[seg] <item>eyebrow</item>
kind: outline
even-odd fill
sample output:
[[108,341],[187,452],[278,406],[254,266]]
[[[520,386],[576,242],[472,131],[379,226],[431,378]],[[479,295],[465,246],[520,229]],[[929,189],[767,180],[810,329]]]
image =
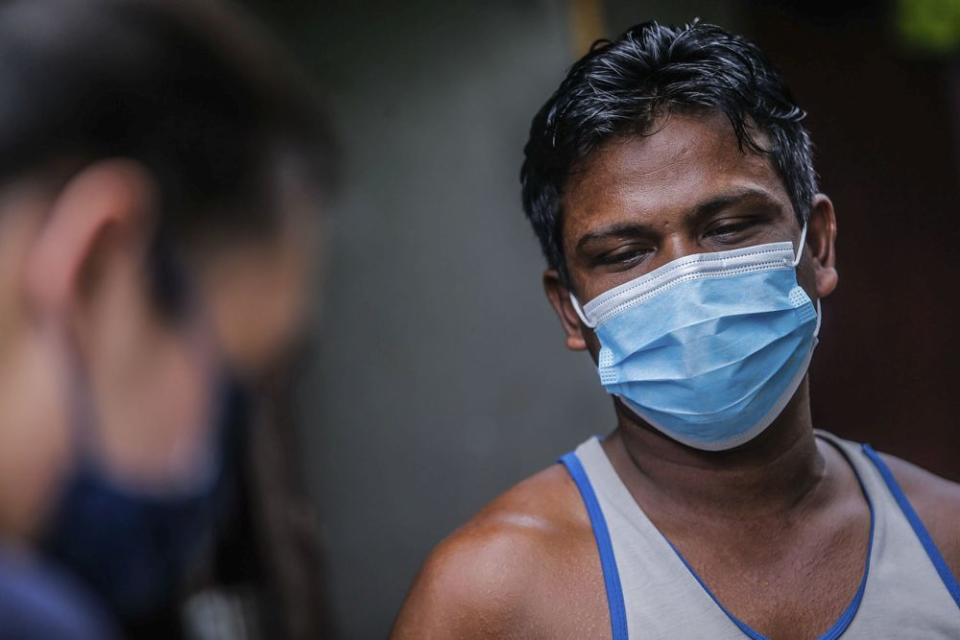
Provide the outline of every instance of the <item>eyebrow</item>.
[[[746,187],[732,190],[697,204],[687,215],[688,219],[699,221],[710,217],[732,206],[751,200],[758,200],[773,205],[779,204],[767,190],[751,187]],[[587,244],[594,241],[610,238],[629,238],[649,236],[653,234],[651,227],[645,224],[629,222],[627,223],[615,223],[587,233],[580,237],[576,245],[576,249],[580,250]]]

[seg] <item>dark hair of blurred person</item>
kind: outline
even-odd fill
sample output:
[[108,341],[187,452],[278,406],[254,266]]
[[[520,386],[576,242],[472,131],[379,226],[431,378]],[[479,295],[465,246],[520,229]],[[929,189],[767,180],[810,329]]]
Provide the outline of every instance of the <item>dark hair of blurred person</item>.
[[[149,0],[16,0],[0,3],[0,386],[0,535],[8,549],[37,548],[97,597],[106,610],[140,638],[167,620],[202,549],[213,541],[217,518],[231,494],[253,491],[243,472],[252,453],[240,420],[252,411],[248,388],[285,358],[302,330],[318,221],[315,213],[331,177],[331,150],[313,87],[269,37],[224,3]],[[275,550],[259,548],[264,532],[255,530],[245,545],[262,556],[244,578],[273,584],[273,592],[288,592],[266,566]],[[246,501],[252,503],[297,501],[297,496],[276,494]],[[249,526],[264,528],[256,506],[246,512]],[[293,481],[265,483],[289,491]],[[277,473],[289,474],[289,464],[274,464]],[[256,437],[270,446],[270,428]],[[316,623],[300,621],[301,634]]]

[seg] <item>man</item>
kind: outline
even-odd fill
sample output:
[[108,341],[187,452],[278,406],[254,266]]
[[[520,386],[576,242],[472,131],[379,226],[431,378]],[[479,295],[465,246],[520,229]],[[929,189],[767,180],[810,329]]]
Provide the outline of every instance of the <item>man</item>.
[[235,472],[236,410],[244,385],[284,356],[301,329],[316,232],[316,209],[328,176],[329,146],[313,90],[271,40],[233,10],[218,3],[151,0],[14,0],[0,5],[0,94],[0,407],[0,637],[105,637],[110,618],[133,628],[171,605],[212,534]]
[[599,45],[578,62],[533,121],[522,174],[524,206],[550,264],[543,278],[548,299],[562,322],[568,349],[589,351],[616,408],[617,428],[602,441],[591,439],[556,465],[515,486],[440,545],[424,566],[395,625],[394,638],[702,638],[851,639],[960,638],[960,488],[907,463],[813,429],[806,371],[818,337],[822,301],[836,288],[834,206],[817,188],[804,116],[776,71],[755,46],[714,26],[696,23],[676,29],[650,22],[632,28],[616,41]]

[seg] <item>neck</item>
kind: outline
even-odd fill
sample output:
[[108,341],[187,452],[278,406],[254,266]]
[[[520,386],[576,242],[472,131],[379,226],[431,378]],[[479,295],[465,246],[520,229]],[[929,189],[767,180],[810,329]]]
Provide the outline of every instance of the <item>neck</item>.
[[178,478],[190,476],[206,442],[211,391],[209,364],[197,347],[197,341],[188,329],[143,317],[124,326],[111,326],[109,330],[91,337],[87,352],[87,366],[93,403],[93,426],[104,460],[113,471],[134,482],[148,485],[171,482]]
[[736,449],[720,452],[699,451],[675,442],[641,421],[617,402],[618,429],[604,446],[615,467],[629,490],[652,506],[661,502],[675,511],[679,507],[702,515],[713,514],[726,519],[769,516],[779,517],[807,503],[825,476],[825,460],[818,450],[810,418],[808,385],[806,380],[781,414],[760,436]]

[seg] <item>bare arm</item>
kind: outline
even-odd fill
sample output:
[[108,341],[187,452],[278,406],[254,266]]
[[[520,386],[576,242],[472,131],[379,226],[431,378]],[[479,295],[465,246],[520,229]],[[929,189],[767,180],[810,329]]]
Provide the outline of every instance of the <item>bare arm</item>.
[[403,606],[391,635],[392,640],[479,639],[608,638],[609,628],[601,571],[589,522],[572,482],[562,468],[554,466],[515,487],[490,505],[473,520],[438,546],[424,565]]
[[415,581],[398,617],[391,637],[395,640],[429,640],[443,638],[479,639],[521,637],[515,632],[518,621],[524,619],[522,585],[530,569],[520,550],[524,543],[515,532],[490,530],[477,531],[470,527],[445,541],[431,554]]

